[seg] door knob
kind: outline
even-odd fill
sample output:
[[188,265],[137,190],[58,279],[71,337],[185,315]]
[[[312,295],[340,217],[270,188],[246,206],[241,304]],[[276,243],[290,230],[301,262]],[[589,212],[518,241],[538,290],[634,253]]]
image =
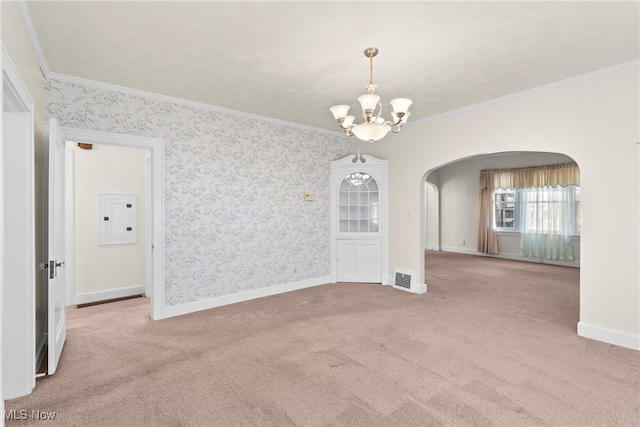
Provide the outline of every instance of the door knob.
[[58,267],[62,267],[66,266],[64,261],[60,262],[51,260],[50,262],[49,260],[49,279],[53,279],[57,277],[57,269]]

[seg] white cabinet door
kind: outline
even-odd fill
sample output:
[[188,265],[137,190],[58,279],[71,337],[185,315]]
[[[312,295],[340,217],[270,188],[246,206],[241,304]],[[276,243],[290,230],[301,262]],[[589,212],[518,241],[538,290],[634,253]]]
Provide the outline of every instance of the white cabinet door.
[[363,241],[359,244],[358,251],[358,281],[363,282],[381,283],[381,256],[380,252],[381,244],[380,239]]
[[359,282],[382,283],[381,266],[381,243],[379,239],[373,239],[369,240],[338,240],[337,245],[337,282]]
[[358,272],[357,273],[358,255],[358,242],[350,240],[342,240],[337,242],[337,256],[338,260],[337,267],[337,280],[340,282],[357,282]]

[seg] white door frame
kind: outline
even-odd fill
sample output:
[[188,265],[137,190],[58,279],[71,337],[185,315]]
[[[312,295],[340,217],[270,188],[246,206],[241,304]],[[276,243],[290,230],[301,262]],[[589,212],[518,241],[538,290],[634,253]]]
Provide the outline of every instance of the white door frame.
[[[34,155],[34,103],[8,54],[2,45],[1,65],[3,78],[3,85],[1,90],[2,117],[0,121],[0,162],[2,169],[0,176],[0,360],[2,368],[0,375],[0,398],[2,413],[4,413],[4,399],[30,394],[35,386],[36,361],[35,346],[35,220]],[[3,175],[8,172],[12,179],[9,183]],[[11,119],[5,122],[8,114]]]
[[[145,233],[145,263],[151,266],[145,268],[145,272],[151,272],[152,278],[146,277],[146,281],[151,283],[150,290],[151,306],[151,318],[155,320],[164,318],[164,174],[164,139],[144,137],[65,127],[60,127],[68,140],[104,145],[143,149],[149,150],[150,156],[150,171],[145,173],[151,176],[151,215],[145,210],[146,222],[151,222],[152,233]],[[67,297],[73,299],[73,278],[71,274],[71,279],[67,284]],[[68,167],[67,172],[67,188],[72,187],[73,180]],[[72,252],[73,242],[72,235],[67,235],[67,246]],[[74,228],[72,216],[67,222],[67,230]],[[72,271],[74,266],[70,264],[68,268]],[[73,256],[68,256],[67,260],[73,260]],[[72,189],[66,194],[72,194]]]
[[[153,212],[152,197],[150,197],[152,193],[152,159],[150,151],[146,151],[144,162],[144,191],[145,195],[144,204],[144,214],[145,220],[144,224],[145,230],[145,239],[149,240],[153,233]],[[152,292],[153,264],[151,257],[145,255],[145,296],[151,298]],[[147,248],[150,248],[150,241],[145,242]]]

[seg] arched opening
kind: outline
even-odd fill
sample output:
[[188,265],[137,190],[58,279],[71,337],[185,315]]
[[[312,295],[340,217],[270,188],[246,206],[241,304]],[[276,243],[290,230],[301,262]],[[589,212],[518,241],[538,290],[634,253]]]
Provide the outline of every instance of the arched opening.
[[[477,226],[478,184],[480,171],[486,169],[511,169],[576,162],[570,157],[559,153],[533,152],[504,152],[500,153],[480,155],[456,160],[442,165],[425,173],[424,178],[424,199],[422,216],[424,217],[424,248],[434,248],[436,239],[433,235],[437,233],[440,250],[473,254],[477,254],[476,245],[478,238]],[[494,256],[530,261],[524,257],[519,257],[519,233],[503,231],[498,234],[500,252]],[[580,244],[580,236],[578,232],[574,237],[574,262],[556,262],[562,265],[579,267]],[[545,260],[546,263],[554,260]]]
[[[570,157],[561,153],[538,152],[503,152],[491,154],[484,154],[451,161],[428,171],[423,176],[423,199],[421,217],[424,257],[423,273],[429,286],[429,254],[433,254],[437,251],[460,254],[481,256],[507,260],[524,261],[572,267],[580,267],[580,232],[581,210],[579,204],[579,186],[577,204],[573,212],[577,215],[574,233],[570,237],[570,244],[574,259],[550,259],[532,256],[521,251],[522,232],[520,228],[497,227],[498,252],[494,254],[478,252],[479,188],[480,171],[489,169],[494,170],[527,168],[568,163],[577,163]],[[579,321],[579,307],[575,308],[575,321],[573,325]]]

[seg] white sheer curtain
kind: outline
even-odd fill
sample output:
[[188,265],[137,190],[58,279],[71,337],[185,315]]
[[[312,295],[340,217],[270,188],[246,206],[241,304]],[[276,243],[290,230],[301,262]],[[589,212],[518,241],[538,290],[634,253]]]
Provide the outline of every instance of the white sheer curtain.
[[576,185],[571,185],[566,187],[533,187],[518,189],[519,222],[521,231],[521,255],[525,256],[555,260],[574,260],[572,236],[577,233],[575,215],[575,203]]

